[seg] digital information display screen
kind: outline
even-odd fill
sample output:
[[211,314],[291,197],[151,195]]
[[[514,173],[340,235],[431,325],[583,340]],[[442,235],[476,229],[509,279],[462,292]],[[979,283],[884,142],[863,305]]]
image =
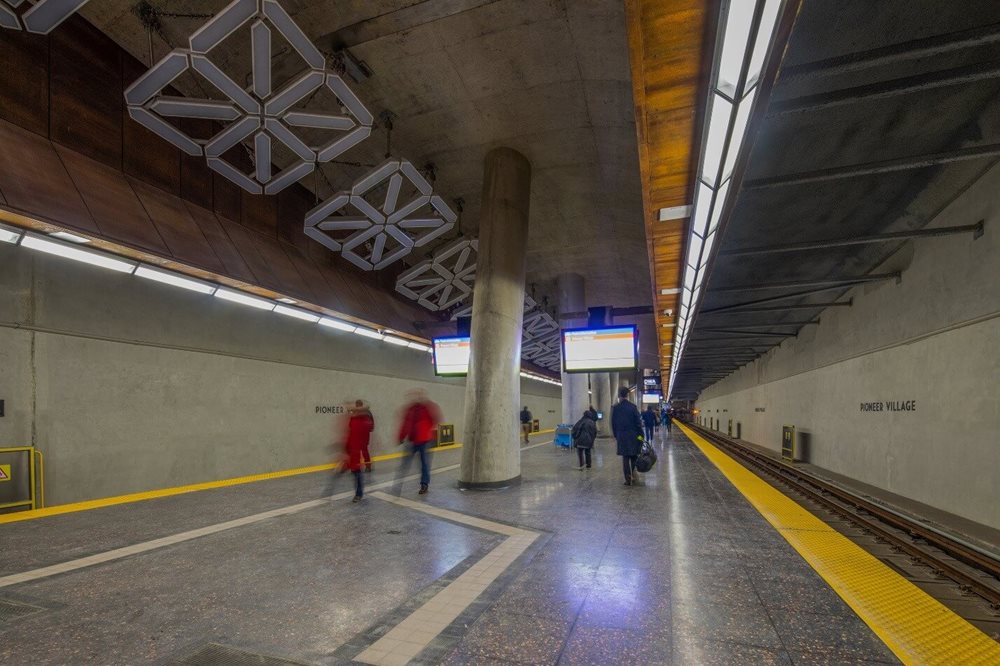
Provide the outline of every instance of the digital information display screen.
[[432,339],[435,375],[442,376],[464,376],[468,374],[470,358],[470,337],[444,337]]
[[600,328],[576,329],[562,329],[563,370],[568,373],[577,372],[596,372],[614,370],[633,370],[637,367],[638,355],[638,336],[636,326],[631,325]]
[[657,393],[643,393],[642,398],[642,404],[659,404],[661,400],[661,394]]

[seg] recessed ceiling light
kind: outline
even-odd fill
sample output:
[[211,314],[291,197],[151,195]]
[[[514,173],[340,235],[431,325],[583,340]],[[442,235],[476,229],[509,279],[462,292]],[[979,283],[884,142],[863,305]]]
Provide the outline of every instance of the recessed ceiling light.
[[672,207],[660,209],[658,218],[660,222],[690,217],[692,209],[692,205],[683,205]]
[[21,246],[58,256],[121,272],[132,273],[137,264],[98,252],[81,249],[70,244],[53,240],[49,240],[43,237],[27,234],[22,241]]
[[61,232],[54,232],[49,234],[49,236],[70,242],[81,244],[89,243],[90,239],[67,232],[59,231]]
[[183,277],[174,273],[145,266],[139,266],[134,274],[137,276],[170,285],[205,294],[210,294],[214,292],[216,288],[215,286],[204,282]]
[[681,289],[679,288],[670,288],[666,289],[661,289],[660,292],[661,295],[674,295],[680,293]]
[[246,294],[239,292],[220,288],[215,291],[214,296],[229,301],[264,310],[273,310],[275,306],[273,302]]
[[289,304],[296,304],[297,302],[296,300],[285,297],[281,297],[277,299],[277,300],[282,303]]

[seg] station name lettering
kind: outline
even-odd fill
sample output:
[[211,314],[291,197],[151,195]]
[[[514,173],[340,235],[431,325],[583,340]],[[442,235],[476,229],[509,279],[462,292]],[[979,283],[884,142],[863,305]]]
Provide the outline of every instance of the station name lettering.
[[344,407],[340,405],[328,406],[320,405],[315,406],[315,414],[340,414],[344,413]]
[[895,401],[860,402],[860,412],[912,412],[916,410],[916,400],[897,400]]

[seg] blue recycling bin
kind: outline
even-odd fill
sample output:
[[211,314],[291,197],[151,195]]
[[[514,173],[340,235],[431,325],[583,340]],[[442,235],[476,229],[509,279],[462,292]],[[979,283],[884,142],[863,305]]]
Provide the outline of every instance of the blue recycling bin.
[[572,424],[558,424],[555,433],[555,444],[559,447],[568,448],[572,446]]

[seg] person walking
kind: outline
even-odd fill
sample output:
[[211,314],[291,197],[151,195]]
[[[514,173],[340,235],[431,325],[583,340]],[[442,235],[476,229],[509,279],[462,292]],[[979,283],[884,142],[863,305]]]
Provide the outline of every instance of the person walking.
[[372,464],[370,450],[370,442],[371,434],[374,430],[374,420],[370,410],[361,399],[355,401],[353,413],[359,416],[361,420],[367,419],[369,427],[367,434],[360,438],[361,451],[366,472],[371,475],[372,469]]
[[635,477],[635,463],[641,448],[643,425],[638,408],[628,400],[629,391],[627,387],[622,387],[619,391],[620,401],[612,408],[611,423],[611,430],[616,440],[617,454],[622,457],[623,470],[625,479],[625,485],[629,486],[634,485]]
[[524,443],[529,444],[529,434],[531,433],[532,415],[527,406],[524,406],[520,413],[520,421],[522,430],[524,437]]
[[430,450],[435,431],[440,422],[440,412],[438,406],[428,398],[422,389],[413,389],[408,394],[408,401],[398,434],[398,441],[400,445],[407,443],[408,449],[404,454],[399,473],[400,481],[408,472],[414,455],[419,455],[421,470],[419,494],[428,494],[430,478]]
[[592,450],[596,436],[596,423],[591,417],[588,409],[572,428],[571,434],[574,446],[577,450],[580,470],[592,468]]
[[370,457],[368,450],[371,433],[374,428],[374,422],[370,412],[364,405],[361,400],[356,400],[355,409],[351,410],[347,423],[347,432],[345,438],[344,460],[342,464],[342,469],[351,472],[355,480],[355,495],[353,502],[360,502],[364,493],[364,483],[362,469],[362,461],[367,462],[367,469],[370,473],[371,467]]
[[656,424],[656,417],[652,404],[646,410],[642,412],[641,416],[644,427],[645,435],[645,440],[649,442],[653,441],[654,432]]
[[665,408],[662,413],[662,420],[666,428],[667,433],[670,434],[672,429],[672,423],[670,411]]

